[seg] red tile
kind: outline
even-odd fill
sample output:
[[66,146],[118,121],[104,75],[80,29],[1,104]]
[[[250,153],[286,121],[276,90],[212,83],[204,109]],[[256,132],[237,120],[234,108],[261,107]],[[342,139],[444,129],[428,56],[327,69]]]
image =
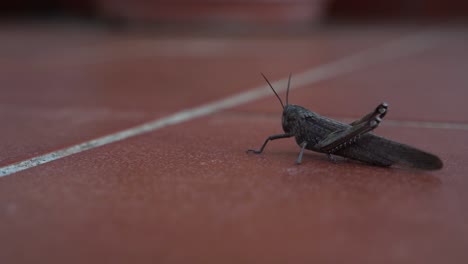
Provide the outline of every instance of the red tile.
[[139,124],[151,118],[161,117],[163,113],[155,113],[149,116],[147,113],[134,111],[114,111],[104,108],[67,107],[65,108],[41,107],[28,107],[4,106],[1,108],[9,111],[0,111],[0,120],[5,124],[1,131],[2,140],[0,143],[0,166],[10,164],[16,162],[66,147],[125,129]]
[[[369,112],[381,102],[385,101],[390,104],[388,119],[467,123],[467,112],[464,99],[468,97],[468,81],[465,70],[468,66],[468,53],[463,44],[466,39],[463,35],[456,33],[441,37],[441,44],[425,52],[385,63],[362,69],[315,84],[308,85],[297,90],[291,91],[290,98],[290,103],[300,105],[324,115],[357,118]],[[244,111],[277,113],[280,109],[273,95],[272,98],[265,99],[236,109]],[[294,87],[294,74],[292,83]]]
[[445,169],[433,172],[380,168],[344,161],[332,163],[323,155],[307,152],[300,167],[294,164],[299,148],[290,140],[271,143],[263,155],[247,155],[244,149],[259,146],[266,136],[281,131],[277,118],[253,115],[218,114],[82,153],[0,179],[0,200],[5,204],[0,233],[9,241],[3,245],[7,260],[16,261],[20,255],[24,260],[43,259],[58,262],[142,261],[177,262],[218,263],[227,260],[246,262],[332,262],[361,263],[367,261],[382,263],[404,262],[423,263],[458,262],[468,257],[466,252],[468,211],[466,207],[468,181],[464,176],[468,138],[464,130],[428,129],[384,126],[378,129],[379,134],[437,153],[445,162]]
[[[294,164],[299,148],[291,139],[271,143],[262,156],[244,153],[247,148],[258,147],[268,135],[281,132],[280,109],[273,96],[266,99],[225,112],[87,151],[5,177],[0,178],[0,258],[2,263],[25,263],[42,260],[52,263],[180,262],[205,263],[244,262],[423,263],[463,263],[467,259],[468,229],[466,164],[468,140],[466,129],[434,129],[407,127],[402,123],[383,123],[377,133],[440,155],[446,166],[440,171],[428,172],[394,168],[379,168],[342,160],[332,164],[324,155],[307,152],[300,167]],[[50,62],[46,64],[41,57],[26,65],[22,56],[14,66],[0,62],[7,74],[0,76],[2,93],[0,119],[9,126],[2,130],[2,154],[7,163],[118,130],[150,118],[215,100],[263,84],[258,72],[263,71],[274,79],[321,64],[354,52],[383,43],[408,31],[379,28],[381,30],[330,30],[306,37],[236,38],[209,39],[207,50],[199,38],[187,46],[187,38],[158,40],[132,37],[110,40],[112,45],[100,40],[96,46],[73,46],[63,57],[49,49]],[[464,51],[460,41],[449,42],[427,53],[350,74],[294,91],[290,99],[323,113],[343,117],[356,117],[369,111],[383,97],[391,103],[391,118],[403,120],[453,121],[464,122],[461,102],[464,92],[458,88],[466,83],[462,75]],[[425,93],[424,108],[413,104]],[[447,84],[447,93],[440,93],[439,84]],[[94,58],[101,50],[106,56]]]
[[3,139],[0,166],[81,142],[131,126],[172,112],[210,102],[250,89],[264,83],[259,77],[259,71],[270,72],[272,77],[282,76],[289,71],[298,71],[378,44],[402,34],[393,32],[368,36],[362,33],[348,38],[346,43],[340,42],[345,36],[341,33],[318,32],[317,36],[269,37],[260,38],[246,37],[242,38],[222,37],[157,37],[126,34],[114,36],[97,31],[71,28],[69,32],[53,28],[49,30],[41,28],[36,30],[5,30],[5,41],[0,44],[0,52],[9,55],[0,60],[0,68],[4,74],[0,78],[2,97],[0,101],[2,123],[9,125],[0,134]]

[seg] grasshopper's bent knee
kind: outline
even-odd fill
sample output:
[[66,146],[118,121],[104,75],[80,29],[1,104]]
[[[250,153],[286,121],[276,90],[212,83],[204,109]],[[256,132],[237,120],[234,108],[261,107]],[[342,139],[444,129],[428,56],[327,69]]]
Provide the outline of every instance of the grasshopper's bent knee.
[[272,135],[267,138],[259,150],[249,149],[245,152],[252,152],[256,154],[258,154],[262,153],[267,144],[270,140],[274,140],[284,138],[288,138],[294,136],[291,134],[278,134],[276,135]]
[[388,111],[388,104],[384,102],[382,103],[376,108],[376,112],[379,112],[379,118],[381,118],[381,119],[385,116]]
[[355,121],[350,124],[352,126],[358,125],[369,121],[373,119],[377,119],[380,121],[386,114],[388,110],[388,104],[384,102],[384,103],[379,104],[374,111],[368,114],[360,119]]

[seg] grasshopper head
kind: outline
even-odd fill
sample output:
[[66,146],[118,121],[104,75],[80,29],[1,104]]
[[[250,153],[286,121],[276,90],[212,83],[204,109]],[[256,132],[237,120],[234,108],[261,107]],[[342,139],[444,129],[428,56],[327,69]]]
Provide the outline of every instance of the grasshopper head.
[[283,111],[282,118],[282,126],[285,133],[295,133],[294,129],[299,126],[299,124],[303,118],[301,109],[302,107],[295,105],[288,105],[290,104],[286,105]]

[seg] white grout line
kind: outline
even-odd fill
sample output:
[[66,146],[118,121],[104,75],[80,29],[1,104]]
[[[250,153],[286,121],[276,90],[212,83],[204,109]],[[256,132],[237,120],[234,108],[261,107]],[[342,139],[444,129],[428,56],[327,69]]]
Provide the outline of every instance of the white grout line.
[[[468,130],[468,123],[449,122],[425,121],[403,120],[397,120],[385,118],[380,126],[403,127],[419,128],[436,129],[460,130]],[[350,123],[356,120],[356,119],[341,117],[331,117],[342,122]]]
[[[189,109],[186,109],[163,118],[152,121],[112,134],[98,138],[79,144],[22,161],[6,166],[0,168],[0,177],[5,176],[78,153],[101,146],[122,140],[152,131],[191,120],[256,100],[273,94],[267,85],[261,86],[224,99]],[[372,48],[338,60],[312,68],[294,76],[294,84],[291,88],[292,90],[301,86],[308,85],[373,65],[400,58],[427,50],[437,45],[439,39],[436,34],[429,32],[423,32],[418,34],[396,40],[382,46]],[[273,83],[278,93],[286,89],[287,77]]]
[[468,124],[464,123],[448,122],[438,122],[416,121],[411,121],[391,120],[386,120],[384,124],[391,126],[406,127],[422,128],[439,129],[461,130],[468,130]]

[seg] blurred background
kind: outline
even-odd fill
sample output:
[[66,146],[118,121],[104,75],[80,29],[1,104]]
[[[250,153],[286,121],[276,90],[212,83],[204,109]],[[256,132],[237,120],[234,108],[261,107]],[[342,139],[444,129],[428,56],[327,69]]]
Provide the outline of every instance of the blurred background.
[[6,0],[0,2],[0,14],[3,19],[13,19],[17,18],[71,16],[75,17],[99,19],[109,22],[117,22],[125,24],[142,23],[166,23],[185,24],[190,23],[226,25],[238,25],[249,24],[262,25],[279,24],[283,25],[294,24],[308,24],[320,22],[347,19],[364,20],[375,19],[386,20],[405,19],[430,21],[463,18],[468,15],[468,2],[461,0],[323,0],[46,0],[42,1],[28,0],[20,0],[12,1]]

